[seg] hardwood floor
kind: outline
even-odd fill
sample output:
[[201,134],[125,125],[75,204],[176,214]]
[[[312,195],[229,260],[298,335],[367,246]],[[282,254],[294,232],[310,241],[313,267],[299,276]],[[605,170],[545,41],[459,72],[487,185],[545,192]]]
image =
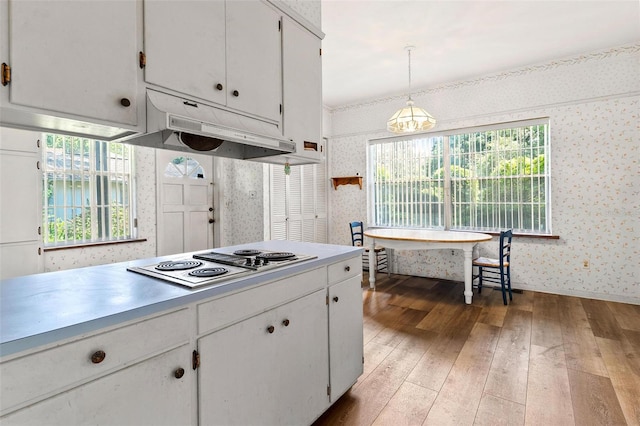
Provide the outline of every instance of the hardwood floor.
[[484,289],[480,296],[475,290],[473,305],[463,304],[463,283],[398,275],[379,275],[376,292],[368,290],[368,276],[363,281],[364,337],[364,373],[350,390],[316,421],[313,425],[581,425],[640,425],[640,306],[534,292],[514,293],[512,303],[504,307],[500,291]]

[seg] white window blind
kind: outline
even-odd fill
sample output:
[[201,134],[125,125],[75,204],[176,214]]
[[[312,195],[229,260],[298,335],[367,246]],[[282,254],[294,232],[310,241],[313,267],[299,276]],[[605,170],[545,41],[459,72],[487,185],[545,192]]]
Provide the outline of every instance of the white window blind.
[[132,188],[133,174],[133,149],[128,145],[46,133],[43,154],[43,176],[44,182],[43,207],[44,239],[45,245],[75,244],[131,238],[133,234],[133,192]]
[[444,228],[444,188],[443,159],[443,137],[433,137],[431,138],[422,138],[380,141],[370,145],[369,159],[372,166],[370,173],[373,184],[371,199],[373,207],[373,224],[377,226],[425,228]]
[[452,131],[428,137],[422,136],[371,141],[369,149],[369,175],[371,179],[370,196],[373,226],[490,231],[510,229],[520,233],[550,234],[550,171],[548,159],[549,151],[548,119]]

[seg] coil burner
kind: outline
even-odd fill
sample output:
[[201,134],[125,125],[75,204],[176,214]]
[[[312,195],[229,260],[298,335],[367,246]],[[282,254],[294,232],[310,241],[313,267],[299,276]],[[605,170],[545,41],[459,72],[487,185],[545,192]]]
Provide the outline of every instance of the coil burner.
[[192,269],[201,266],[203,262],[195,261],[165,261],[167,262],[162,262],[155,266],[155,269],[162,271],[176,271]]
[[294,254],[289,252],[266,252],[268,253],[263,253],[256,256],[258,258],[264,259],[268,259],[270,261],[279,261],[288,259],[293,258],[297,255]]
[[259,253],[263,253],[259,250],[251,249],[246,249],[244,250],[237,250],[233,252],[233,254],[241,256],[255,256],[261,254]]
[[228,269],[220,267],[216,267],[214,268],[203,268],[194,270],[189,272],[190,277],[191,276],[205,278],[215,277],[221,275],[228,273]]

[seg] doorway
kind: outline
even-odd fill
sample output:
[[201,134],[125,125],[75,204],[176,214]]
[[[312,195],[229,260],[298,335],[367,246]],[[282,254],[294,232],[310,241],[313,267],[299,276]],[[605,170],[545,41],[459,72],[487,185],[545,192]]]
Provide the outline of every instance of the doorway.
[[211,156],[194,154],[185,154],[168,150],[156,150],[157,192],[158,207],[157,212],[157,255],[160,256],[202,250],[213,248],[214,238],[214,214],[215,210],[213,192],[213,160]]

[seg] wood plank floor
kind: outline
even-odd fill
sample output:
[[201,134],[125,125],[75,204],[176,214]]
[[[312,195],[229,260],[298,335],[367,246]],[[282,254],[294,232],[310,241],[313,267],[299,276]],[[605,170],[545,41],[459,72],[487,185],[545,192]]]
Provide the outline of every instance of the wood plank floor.
[[640,425],[640,306],[534,292],[514,293],[512,304],[503,306],[501,292],[485,288],[480,296],[475,290],[473,305],[463,304],[463,283],[399,275],[380,275],[375,292],[368,289],[368,276],[363,279],[364,336],[365,371],[353,387],[316,421],[314,425],[591,425]]

